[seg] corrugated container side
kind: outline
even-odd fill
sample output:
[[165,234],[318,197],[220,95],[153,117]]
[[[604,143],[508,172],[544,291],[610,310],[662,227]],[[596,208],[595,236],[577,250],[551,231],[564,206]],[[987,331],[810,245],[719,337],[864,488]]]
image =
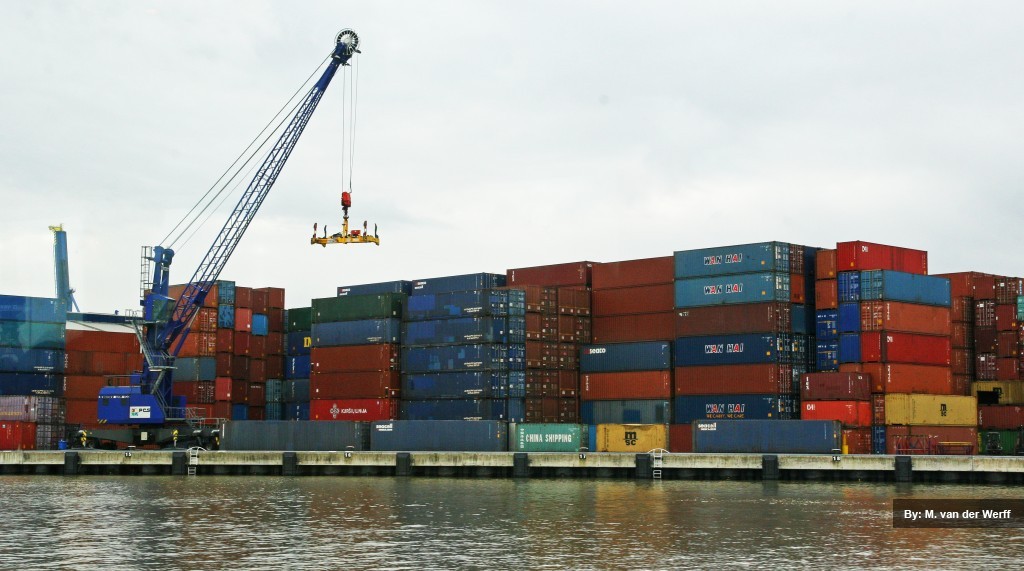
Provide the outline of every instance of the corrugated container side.
[[485,344],[429,347],[404,347],[401,353],[401,371],[408,373],[421,373],[470,370],[501,370],[506,371],[521,370],[525,369],[525,345]]
[[585,401],[580,403],[580,414],[582,422],[588,424],[669,424],[671,417],[671,408],[669,400],[617,400],[613,401]]
[[0,421],[0,450],[36,450],[37,423],[33,422],[7,421]]
[[316,324],[321,324],[337,322],[394,319],[401,319],[407,296],[403,294],[388,293],[387,294],[365,295],[323,298],[312,300],[312,321],[314,330]]
[[593,262],[584,261],[523,268],[508,269],[506,273],[506,282],[508,286],[536,285],[541,286],[590,286],[592,281],[592,272]]
[[675,278],[687,278],[771,271],[790,273],[790,244],[781,242],[763,242],[765,243],[746,244],[680,251],[675,252]]
[[870,427],[872,423],[872,404],[868,401],[809,401],[802,403],[801,420],[833,420],[841,422],[844,427]]
[[728,304],[742,304],[777,301],[784,302],[790,301],[790,277],[789,273],[765,273],[741,274],[683,279],[675,281],[675,304],[677,308],[709,306]]
[[339,286],[336,293],[339,297],[344,296],[371,295],[391,293],[403,293],[407,295],[411,294],[412,283],[409,281],[400,280],[395,281],[366,284],[362,284],[346,286]]
[[1024,426],[1024,406],[1014,405],[986,405],[978,407],[978,425],[983,429],[1009,430],[1018,429]]
[[372,423],[370,441],[372,451],[424,451],[457,452],[466,451],[499,452],[508,450],[508,424],[501,421],[404,421],[376,422]]
[[948,367],[895,363],[860,363],[840,366],[843,372],[861,372],[867,374],[871,381],[871,393],[897,393],[954,394],[951,371]]
[[314,323],[311,332],[313,347],[325,347],[347,345],[381,344],[398,343],[400,338],[401,328],[400,319],[381,319],[379,320],[367,320],[330,323]]
[[838,317],[837,322],[839,333],[856,333],[861,331],[861,315],[860,304],[855,302],[853,303],[844,302],[839,304],[837,313]]
[[815,305],[817,309],[836,309],[838,306],[838,287],[837,280],[832,279],[830,280],[820,280],[815,282]]
[[737,335],[690,337],[678,338],[674,345],[675,366],[710,365],[732,365],[770,363],[792,363],[793,355],[792,336],[784,334],[745,334]]
[[450,292],[434,294],[420,294],[411,296],[407,299],[403,319],[407,321],[418,321],[434,319],[447,319],[465,317],[508,316],[523,316],[526,311],[525,291],[519,290],[499,290],[490,289],[459,292]]
[[843,454],[872,454],[872,427],[866,427],[864,428],[844,428],[842,432]]
[[699,420],[748,420],[789,419],[797,416],[794,407],[794,398],[788,395],[768,394],[750,394],[748,395],[719,395],[679,396],[675,398],[673,406],[674,422],[683,423]]
[[531,424],[516,423],[509,425],[509,435],[510,439],[509,450],[515,452],[574,452],[590,448],[589,433],[586,426],[578,424],[542,423]]
[[673,453],[689,453],[693,452],[692,424],[671,424],[669,427],[669,451]]
[[676,315],[674,310],[664,312],[627,315],[620,315],[609,317],[596,316],[591,318],[591,340],[595,343],[621,343],[645,341],[671,341],[675,335],[675,327]]
[[788,303],[776,302],[689,308],[676,310],[675,332],[677,337],[683,337],[724,334],[761,333],[787,332],[793,329],[792,312],[792,305]]
[[884,331],[880,332],[865,332],[860,334],[860,360],[864,362],[896,362],[929,365],[949,365],[951,356],[951,345],[949,336],[937,336]]
[[592,293],[592,314],[597,317],[634,314],[641,313],[672,312],[674,308],[674,285],[670,282],[662,284],[619,288],[618,289],[596,290]]
[[977,433],[977,427],[945,426],[888,426],[884,427],[886,440],[885,453],[890,454],[908,455],[929,454],[972,454],[976,453]]
[[689,395],[779,393],[789,393],[792,389],[793,374],[791,365],[769,364],[754,364],[750,365],[722,365],[675,367],[674,394],[678,396]]
[[840,303],[847,302],[856,302],[860,301],[860,284],[861,272],[854,272],[845,271],[838,274],[837,282],[838,300]]
[[399,374],[394,371],[365,371],[361,372],[327,373],[311,374],[310,379],[311,397],[317,399],[377,399],[393,397],[397,396],[401,386]]
[[319,421],[330,421],[334,420],[357,421],[387,420],[397,418],[398,404],[398,399],[310,399],[310,420]]
[[590,373],[647,370],[666,370],[672,368],[671,355],[671,343],[664,341],[592,345],[580,347],[579,357],[580,371]]
[[945,278],[894,271],[875,270],[860,272],[860,299],[865,301],[870,300],[895,301],[949,307],[951,302],[950,286],[949,280]]
[[669,446],[668,424],[609,424],[598,424],[596,430],[597,439],[596,446],[596,452],[606,452],[644,453],[657,449],[667,450]]
[[478,273],[472,274],[440,277],[414,280],[411,287],[411,293],[415,295],[433,293],[440,293],[498,288],[506,286],[506,277],[500,274]]
[[402,324],[401,329],[402,333],[401,338],[403,346],[424,346],[475,343],[525,343],[525,317],[467,317],[450,319],[408,322]]
[[663,257],[649,258],[607,263],[597,263],[592,266],[592,285],[595,291],[600,289],[633,287],[638,286],[656,284],[671,284],[674,278],[674,268],[675,264],[673,255]]
[[226,423],[221,439],[221,450],[271,450],[294,451],[331,451],[350,450],[363,451],[369,449],[369,424],[362,422],[318,422],[294,421],[234,421]]
[[870,400],[872,386],[870,374],[860,373],[822,372],[802,375],[801,384],[801,399],[805,401],[814,400]]
[[890,425],[932,425],[977,426],[978,422],[977,401],[976,397],[944,395],[914,394],[885,394],[885,424]]
[[816,312],[816,321],[815,334],[818,341],[837,341],[839,333],[838,328],[838,310],[821,310]]
[[290,333],[300,331],[310,331],[312,326],[312,318],[313,312],[312,307],[301,307],[287,310],[287,320],[286,332]]
[[1024,405],[1024,381],[1016,380],[1018,381],[978,381],[971,383],[971,395],[978,398],[979,405]]
[[699,453],[784,453],[807,454],[830,454],[841,450],[842,442],[842,430],[839,422],[824,420],[814,421],[788,420],[711,420],[693,422],[693,451]]
[[312,370],[319,373],[369,371],[397,370],[399,359],[399,346],[395,344],[374,344],[370,345],[353,345],[334,347],[313,347],[310,354]]
[[468,371],[401,375],[402,399],[407,400],[454,399],[475,399],[520,398],[526,396],[527,372]]
[[622,400],[645,399],[670,399],[672,395],[672,376],[671,371],[643,371],[581,374],[580,379],[580,397],[584,400]]
[[405,420],[502,420],[508,422],[523,422],[525,418],[525,404],[523,399],[440,399],[438,400],[423,400],[413,401],[403,400],[400,404],[400,419]]
[[835,279],[837,274],[837,252],[833,249],[822,249],[817,251],[816,256],[816,261],[815,278],[818,280]]

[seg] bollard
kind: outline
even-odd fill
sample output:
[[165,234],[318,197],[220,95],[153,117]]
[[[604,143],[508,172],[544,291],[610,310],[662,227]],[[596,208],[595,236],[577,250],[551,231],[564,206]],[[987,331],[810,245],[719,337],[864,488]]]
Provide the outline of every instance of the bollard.
[[912,456],[895,456],[895,482],[908,483],[912,481]]
[[513,456],[513,478],[528,478],[530,475],[528,454],[526,453],[516,452]]
[[635,461],[635,479],[653,479],[653,464],[651,455],[648,452],[643,454],[636,454]]
[[779,459],[777,455],[762,455],[762,480],[774,481],[779,480],[780,476]]
[[171,475],[182,476],[187,475],[188,457],[186,451],[172,451]]
[[296,476],[298,473],[298,464],[297,453],[293,451],[287,451],[282,453],[282,476]]
[[78,451],[64,451],[64,475],[69,476],[78,475],[79,472],[80,458]]
[[411,455],[407,452],[400,452],[396,454],[396,467],[395,476],[410,476],[412,471],[411,468]]

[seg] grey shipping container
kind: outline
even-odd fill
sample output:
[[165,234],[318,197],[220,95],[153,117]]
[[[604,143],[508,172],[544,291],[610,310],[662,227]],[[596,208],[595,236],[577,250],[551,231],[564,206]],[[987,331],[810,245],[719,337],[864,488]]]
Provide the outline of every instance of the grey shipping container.
[[331,421],[289,421],[233,421],[225,423],[221,440],[221,450],[271,450],[294,451],[344,451],[349,449],[359,451],[369,450],[369,424],[365,422]]
[[408,421],[378,421],[371,424],[370,446],[372,451],[448,451],[452,452],[469,451],[488,451],[499,452],[508,450],[508,424],[502,421],[478,421],[410,420]]

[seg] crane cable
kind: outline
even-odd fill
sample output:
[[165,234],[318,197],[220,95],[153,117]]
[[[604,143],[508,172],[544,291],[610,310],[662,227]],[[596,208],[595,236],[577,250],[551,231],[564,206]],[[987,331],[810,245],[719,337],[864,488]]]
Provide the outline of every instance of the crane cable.
[[[199,229],[237,188],[240,184],[242,179],[237,181],[231,191],[224,196],[212,211],[210,208],[252,160],[256,155],[259,149],[264,147],[272,137],[301,104],[302,99],[291,106],[291,113],[285,115],[269,133],[267,131],[288,107],[295,98],[306,89],[306,86],[331,56],[327,55],[316,67],[310,75],[290,97],[282,107],[204,194],[160,242],[164,243],[181,228],[168,247],[173,247],[191,228],[195,227],[183,243],[183,247]],[[225,178],[244,157],[245,161],[225,181]],[[245,158],[256,143],[266,132],[267,134],[261,143]],[[196,225],[196,223],[209,209],[210,211],[202,222]],[[211,193],[224,180],[219,190],[211,197]],[[196,211],[202,204],[201,210],[193,216]],[[184,228],[180,227],[188,221]]]
[[[348,161],[348,191],[352,192],[352,180],[354,168],[355,143],[358,91],[358,60],[350,66],[353,72],[349,73],[349,67],[345,68],[343,73],[342,132],[342,145],[341,160],[342,182],[344,187],[346,157]],[[351,125],[349,129],[345,129],[347,121]],[[352,75],[352,81],[349,83],[349,75]]]

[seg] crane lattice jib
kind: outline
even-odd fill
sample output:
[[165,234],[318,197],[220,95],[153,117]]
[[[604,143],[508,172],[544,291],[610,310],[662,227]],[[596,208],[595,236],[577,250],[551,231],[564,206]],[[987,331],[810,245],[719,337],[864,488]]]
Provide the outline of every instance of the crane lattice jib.
[[319,80],[309,91],[297,111],[260,167],[256,175],[247,188],[182,294],[177,301],[170,320],[159,336],[158,343],[168,350],[177,338],[178,342],[170,353],[176,356],[184,343],[185,336],[180,334],[189,328],[192,321],[276,180],[339,66],[346,64],[353,54],[354,48],[344,43],[338,43],[331,57],[331,62]]

